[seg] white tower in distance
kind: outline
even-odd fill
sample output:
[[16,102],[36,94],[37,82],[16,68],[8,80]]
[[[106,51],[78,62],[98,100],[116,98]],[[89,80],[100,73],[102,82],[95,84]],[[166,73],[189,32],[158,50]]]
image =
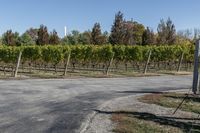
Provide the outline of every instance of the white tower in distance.
[[67,27],[65,25],[64,29],[65,33],[65,38],[67,35]]

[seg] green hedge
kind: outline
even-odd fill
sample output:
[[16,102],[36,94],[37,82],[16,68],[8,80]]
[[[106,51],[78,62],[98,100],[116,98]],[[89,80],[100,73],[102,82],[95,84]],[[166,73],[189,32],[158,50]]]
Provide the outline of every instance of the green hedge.
[[23,61],[42,61],[48,63],[57,64],[61,62],[65,62],[70,52],[71,56],[71,60],[75,62],[92,62],[97,63],[104,62],[104,63],[108,61],[114,56],[114,60],[117,61],[124,61],[128,62],[139,61],[139,62],[146,61],[148,56],[149,50],[153,51],[152,52],[151,60],[154,61],[177,61],[182,53],[183,51],[184,53],[184,60],[189,62],[193,61],[194,46],[192,45],[183,45],[161,46],[122,46],[124,45],[118,46],[104,45],[100,46],[86,45],[72,45],[74,46],[58,45],[54,46],[50,45],[45,45],[47,46],[26,46],[16,47],[4,46],[0,46],[0,61],[2,61],[6,63],[12,63],[16,62],[17,56],[18,58],[19,51],[23,51],[22,56]]

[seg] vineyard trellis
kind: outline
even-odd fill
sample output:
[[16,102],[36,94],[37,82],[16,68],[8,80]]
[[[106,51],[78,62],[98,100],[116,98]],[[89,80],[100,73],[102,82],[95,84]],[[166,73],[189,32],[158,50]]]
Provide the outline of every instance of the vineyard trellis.
[[[144,73],[144,69],[149,63],[149,69],[153,68],[156,69],[171,69],[180,70],[181,63],[183,62],[187,69],[192,68],[193,60],[194,47],[191,43],[191,45],[187,45],[153,46],[130,46],[118,45],[114,46],[110,45],[103,45],[99,46],[91,45],[54,45],[36,46],[38,45],[30,46],[0,46],[0,71],[6,72],[10,72],[13,74],[15,70],[15,66],[20,52],[22,52],[22,57],[20,65],[20,72],[24,72],[27,68],[31,73],[32,70],[47,71],[55,71],[55,73],[62,71],[64,76],[69,71],[82,70],[101,71],[107,75],[109,70],[112,66],[112,71],[125,71],[134,70],[143,71]],[[149,57],[149,51],[151,51],[151,57]]]

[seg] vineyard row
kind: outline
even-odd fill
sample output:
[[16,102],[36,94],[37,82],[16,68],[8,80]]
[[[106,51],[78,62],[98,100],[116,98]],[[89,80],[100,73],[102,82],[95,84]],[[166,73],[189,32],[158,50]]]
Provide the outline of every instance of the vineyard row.
[[148,57],[149,51],[151,51],[151,61],[157,62],[160,61],[174,61],[179,60],[181,54],[184,54],[184,61],[189,62],[193,62],[194,46],[192,45],[183,45],[161,46],[113,46],[109,45],[97,46],[84,45],[68,46],[64,45],[53,46],[48,45],[44,46],[24,46],[18,47],[0,46],[0,61],[6,63],[15,63],[19,55],[20,51],[22,52],[22,62],[35,62],[35,61],[39,62],[50,63],[55,65],[59,63],[63,63],[67,61],[69,54],[71,62],[75,63],[80,62],[84,63],[91,62],[95,64],[100,63],[104,63],[109,62],[109,60],[113,58],[113,60],[121,62],[141,62],[146,61]]

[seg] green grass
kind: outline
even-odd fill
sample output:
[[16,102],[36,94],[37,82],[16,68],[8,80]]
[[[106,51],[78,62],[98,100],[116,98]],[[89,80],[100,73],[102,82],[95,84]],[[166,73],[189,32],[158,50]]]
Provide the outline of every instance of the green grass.
[[[162,106],[172,108],[176,108],[182,101],[186,95],[185,94],[177,93],[165,93],[161,94],[152,94],[146,95],[140,98],[139,97],[139,101],[146,103],[152,104],[156,104]],[[200,97],[198,96],[193,95],[189,95],[188,97],[182,105],[180,109],[184,111],[192,112],[200,114]]]

